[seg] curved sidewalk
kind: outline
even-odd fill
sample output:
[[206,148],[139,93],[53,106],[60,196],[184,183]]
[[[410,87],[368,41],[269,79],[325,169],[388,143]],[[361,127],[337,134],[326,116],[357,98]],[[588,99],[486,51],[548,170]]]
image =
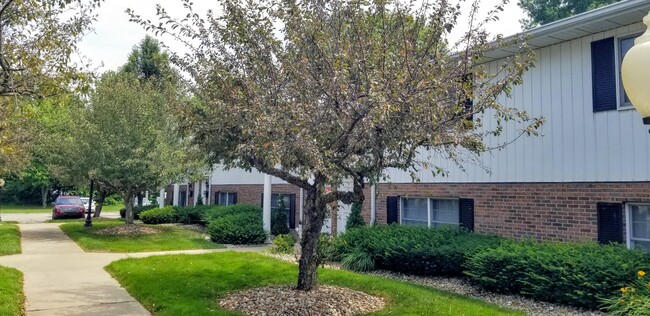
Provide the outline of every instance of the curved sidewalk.
[[0,257],[0,265],[12,267],[22,271],[24,275],[24,291],[26,298],[26,311],[28,316],[55,315],[109,315],[113,316],[124,315],[152,315],[140,303],[130,296],[124,288],[105,271],[104,267],[113,261],[125,258],[180,253],[203,253],[228,250],[253,251],[262,250],[254,248],[179,251],[141,253],[86,253],[79,246],[60,230],[57,223],[45,224],[19,224],[22,236],[22,254]]

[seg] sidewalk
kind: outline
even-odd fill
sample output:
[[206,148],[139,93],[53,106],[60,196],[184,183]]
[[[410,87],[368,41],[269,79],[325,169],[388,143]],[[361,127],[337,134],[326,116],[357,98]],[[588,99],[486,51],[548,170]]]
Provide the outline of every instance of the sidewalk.
[[218,251],[259,251],[264,248],[246,248],[138,253],[86,253],[73,241],[60,230],[57,223],[19,224],[22,236],[22,254],[0,257],[0,265],[16,268],[24,273],[24,291],[26,298],[26,311],[28,316],[87,315],[109,315],[113,316],[126,315],[151,315],[142,305],[128,294],[103,268],[111,262],[123,258],[180,253],[196,254]]

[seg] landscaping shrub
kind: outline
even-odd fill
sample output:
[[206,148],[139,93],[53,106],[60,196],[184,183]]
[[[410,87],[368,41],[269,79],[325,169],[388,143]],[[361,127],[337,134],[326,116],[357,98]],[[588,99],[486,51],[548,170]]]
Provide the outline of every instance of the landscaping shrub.
[[361,272],[371,271],[375,269],[375,265],[373,257],[368,253],[357,248],[352,251],[351,253],[347,253],[343,258],[341,262],[342,266],[347,269],[354,271]]
[[358,259],[364,256],[371,258],[376,268],[413,274],[458,276],[462,275],[467,257],[483,249],[497,247],[504,239],[493,236],[478,235],[456,227],[446,227],[435,229],[420,227],[392,225],[388,226],[361,227],[349,231],[342,235],[335,243],[335,250],[331,257],[340,260],[353,260],[347,256],[352,255]]
[[[144,206],[133,206],[134,219],[140,219],[140,214],[145,211],[153,209],[159,207],[155,204],[150,204],[152,205]],[[126,214],[126,208],[123,208],[119,210],[121,218],[125,218]]]
[[208,220],[208,232],[212,240],[219,243],[230,244],[262,244],[266,240],[267,234],[263,229],[262,210],[258,207],[250,205],[241,204],[230,205],[211,209],[205,216]]
[[353,228],[361,227],[365,226],[365,222],[361,214],[362,207],[362,203],[356,203],[356,202],[352,204],[351,208],[351,212],[346,222],[346,230],[349,230]]
[[176,220],[178,223],[189,224],[204,224],[204,216],[210,209],[214,207],[209,205],[198,205],[194,207],[175,207],[176,215]]
[[619,316],[646,316],[650,314],[650,278],[646,276],[646,272],[642,270],[637,272],[637,278],[629,285],[620,289],[620,295],[609,298],[604,300],[604,308],[608,313],[608,315]]
[[140,219],[146,224],[153,224],[172,223],[176,222],[176,213],[175,209],[171,206],[167,206],[163,208],[157,208],[145,211],[140,214]]
[[272,253],[287,254],[294,254],[294,248],[296,241],[292,234],[281,234],[277,235],[273,241],[274,246],[269,249]]
[[498,247],[475,253],[468,260],[466,273],[475,283],[488,290],[505,293],[515,293],[541,300],[596,309],[602,300],[610,296],[627,283],[640,270],[647,270],[650,265],[650,261],[647,254],[637,251],[631,251],[620,245],[600,245],[593,243],[570,243],[550,242],[540,243],[532,241],[503,243]]

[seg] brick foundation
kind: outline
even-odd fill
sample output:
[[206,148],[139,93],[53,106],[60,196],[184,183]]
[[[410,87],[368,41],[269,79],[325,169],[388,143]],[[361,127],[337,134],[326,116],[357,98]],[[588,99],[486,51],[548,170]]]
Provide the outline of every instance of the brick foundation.
[[[508,237],[521,238],[531,237],[540,240],[597,240],[596,202],[629,202],[650,203],[650,182],[626,182],[624,183],[494,183],[440,184],[428,183],[406,184],[377,184],[376,223],[385,225],[387,213],[386,203],[388,196],[416,197],[467,198],[474,199],[475,213],[475,232],[494,234]],[[363,208],[364,219],[369,223],[370,215],[370,186],[365,187],[366,198]]]

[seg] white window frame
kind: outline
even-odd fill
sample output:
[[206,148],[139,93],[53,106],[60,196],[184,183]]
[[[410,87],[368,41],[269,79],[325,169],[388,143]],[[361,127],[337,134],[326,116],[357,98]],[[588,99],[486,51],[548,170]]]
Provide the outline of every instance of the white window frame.
[[[427,201],[426,206],[427,204],[427,227],[431,229],[432,219],[432,215],[431,200],[452,200],[459,201],[459,198],[450,198],[446,197],[442,198],[436,197],[407,196],[401,196],[399,202],[399,221],[400,225],[404,225],[403,220],[404,219],[403,212],[403,207],[404,209],[403,203],[404,199],[426,199]],[[455,223],[437,221],[435,222],[444,225],[451,225],[460,226],[460,219]]]
[[617,106],[618,110],[625,110],[634,109],[634,108],[631,102],[625,102],[625,93],[624,88],[622,82],[621,70],[622,58],[620,51],[621,47],[620,42],[625,39],[634,38],[641,36],[643,32],[636,31],[620,35],[614,37],[615,41],[616,76]]
[[[626,241],[626,245],[628,249],[632,249],[632,231],[633,227],[632,222],[632,213],[631,215],[632,210],[632,206],[646,206],[650,207],[650,203],[637,203],[631,202],[633,203],[625,203],[625,213],[626,219],[625,217]],[[650,242],[650,239],[640,239],[640,241],[646,241]]]
[[[219,193],[218,191],[217,201],[217,205],[223,206],[232,205],[235,203],[228,203],[229,201],[228,195],[233,194],[233,202],[234,200],[234,194],[237,192],[230,192],[220,191]],[[226,204],[221,204],[221,194],[226,194]]]

